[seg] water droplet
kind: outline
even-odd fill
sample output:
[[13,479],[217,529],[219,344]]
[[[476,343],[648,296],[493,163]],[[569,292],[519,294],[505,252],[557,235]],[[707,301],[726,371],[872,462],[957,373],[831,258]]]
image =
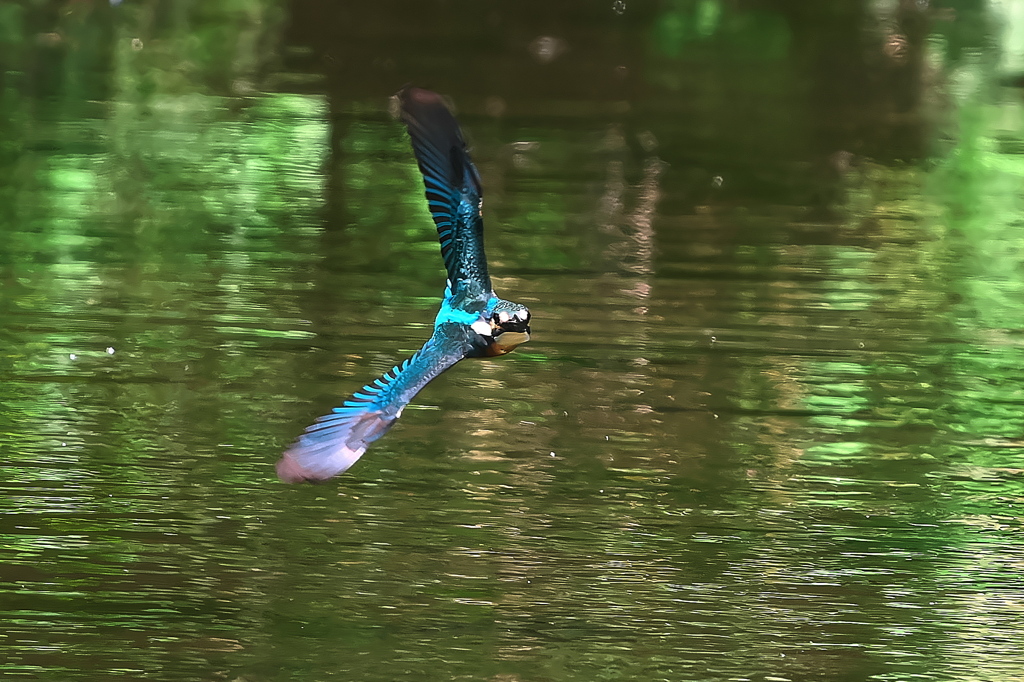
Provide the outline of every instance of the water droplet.
[[637,137],[639,143],[645,152],[651,153],[658,147],[658,140],[652,132],[648,130],[649,131],[644,131],[638,134]]
[[497,118],[503,115],[507,109],[507,105],[504,99],[498,96],[490,96],[485,101],[484,108],[488,115]]
[[549,63],[566,51],[567,47],[564,41],[554,36],[541,36],[531,42],[528,49],[538,62],[543,63]]
[[620,15],[624,14],[626,8],[626,4],[624,0],[615,0],[612,4],[612,9],[616,14]]

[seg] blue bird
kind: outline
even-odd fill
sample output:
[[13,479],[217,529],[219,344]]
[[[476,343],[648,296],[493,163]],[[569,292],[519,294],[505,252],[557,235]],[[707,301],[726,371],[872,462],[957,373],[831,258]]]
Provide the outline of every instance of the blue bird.
[[530,339],[530,312],[524,305],[497,298],[491,286],[483,245],[482,192],[480,177],[469,156],[458,123],[437,93],[409,86],[398,93],[402,119],[408,129],[414,153],[424,180],[427,202],[437,230],[448,279],[440,309],[435,319],[433,334],[413,356],[363,388],[330,413],[317,419],[283,454],[277,465],[278,476],[284,482],[321,481],[345,471],[357,461],[369,445],[384,435],[401,415],[403,409],[426,384],[464,358],[502,356]]

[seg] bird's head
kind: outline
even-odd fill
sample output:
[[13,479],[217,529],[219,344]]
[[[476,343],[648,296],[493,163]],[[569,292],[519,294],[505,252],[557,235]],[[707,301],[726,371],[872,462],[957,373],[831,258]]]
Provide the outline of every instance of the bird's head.
[[525,306],[507,301],[500,301],[493,311],[490,318],[491,341],[488,346],[487,354],[492,356],[503,355],[510,352],[530,339],[530,312]]

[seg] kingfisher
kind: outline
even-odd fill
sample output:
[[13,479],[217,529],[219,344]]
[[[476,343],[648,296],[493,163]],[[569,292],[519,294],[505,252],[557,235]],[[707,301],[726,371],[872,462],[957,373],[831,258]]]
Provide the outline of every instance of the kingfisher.
[[373,443],[389,430],[415,395],[429,382],[464,358],[503,356],[530,339],[530,313],[526,306],[496,297],[489,277],[483,243],[482,192],[480,176],[470,157],[457,121],[438,93],[409,86],[397,94],[401,120],[405,123],[423,180],[428,207],[436,227],[447,276],[445,291],[431,336],[415,354],[358,391],[331,412],[315,420],[282,455],[275,468],[280,479],[288,483],[325,480],[349,469]]

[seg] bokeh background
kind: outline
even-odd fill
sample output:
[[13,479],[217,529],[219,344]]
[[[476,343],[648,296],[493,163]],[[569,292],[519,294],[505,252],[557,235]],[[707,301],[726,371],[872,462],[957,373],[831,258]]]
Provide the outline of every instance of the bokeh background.
[[[1024,0],[290,0],[18,0],[0,6],[0,679],[55,682],[130,681],[490,680],[496,682],[627,680],[992,680],[1024,680]],[[429,334],[444,282],[442,263],[405,132],[389,112],[389,96],[409,82],[450,97],[483,177],[489,256],[498,293],[531,306],[535,338],[505,359],[462,363],[424,390],[395,429],[346,474],[322,486],[283,486],[273,475],[278,453],[312,419],[417,349]]]

